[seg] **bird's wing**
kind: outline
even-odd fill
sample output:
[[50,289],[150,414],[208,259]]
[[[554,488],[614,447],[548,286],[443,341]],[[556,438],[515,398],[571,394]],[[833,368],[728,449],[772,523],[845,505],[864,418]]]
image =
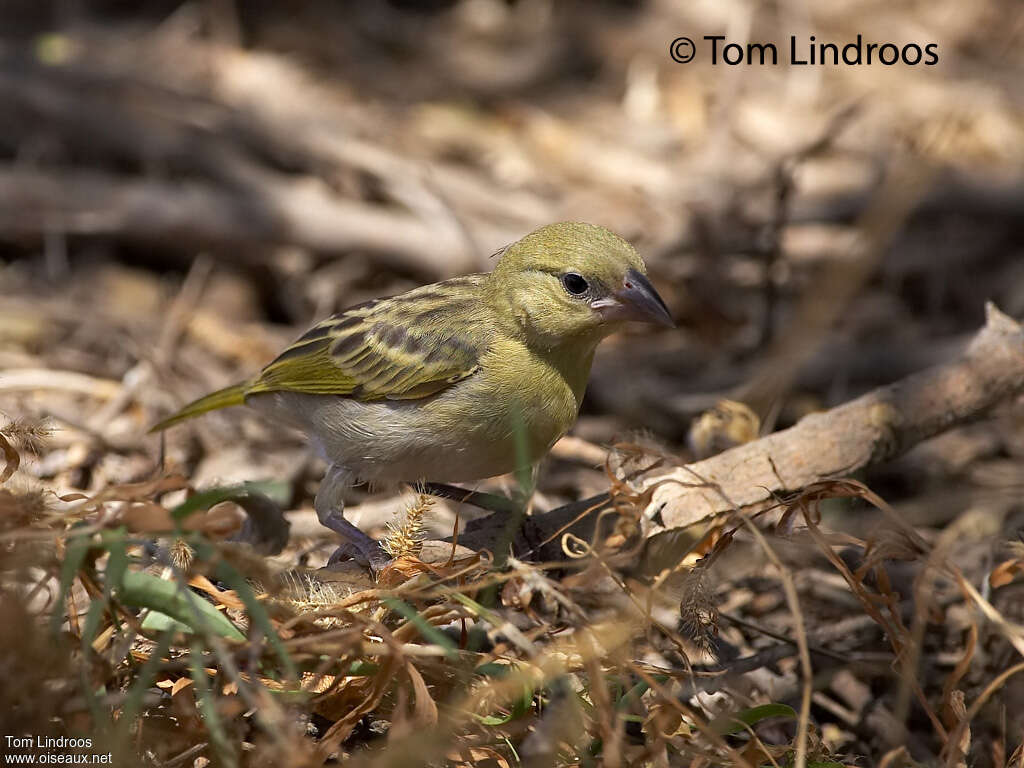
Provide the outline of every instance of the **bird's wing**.
[[482,276],[473,275],[419,288],[402,295],[359,305],[320,322],[280,354],[246,389],[246,395],[276,391],[348,396],[358,400],[415,399],[430,396],[474,374],[489,341],[477,292]]

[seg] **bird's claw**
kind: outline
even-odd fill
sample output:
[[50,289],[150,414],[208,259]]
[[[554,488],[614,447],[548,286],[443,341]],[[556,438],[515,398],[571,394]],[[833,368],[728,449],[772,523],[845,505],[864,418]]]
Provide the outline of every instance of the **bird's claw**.
[[379,543],[370,539],[374,543],[370,546],[363,546],[351,541],[346,541],[339,546],[330,557],[327,564],[327,568],[337,567],[342,563],[349,561],[355,562],[362,566],[367,567],[376,581],[380,576],[395,560],[381,547]]

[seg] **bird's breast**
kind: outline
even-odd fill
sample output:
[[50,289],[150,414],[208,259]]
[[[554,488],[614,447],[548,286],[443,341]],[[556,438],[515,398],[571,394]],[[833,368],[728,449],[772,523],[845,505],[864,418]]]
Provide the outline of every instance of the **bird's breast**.
[[530,466],[544,456],[555,442],[570,429],[576,420],[585,382],[575,387],[557,367],[518,346],[497,344],[483,357],[479,373],[439,397],[427,407],[438,415],[437,424],[444,425],[439,441],[449,440],[449,455],[461,457],[459,466],[452,466],[450,470],[463,476],[450,476],[450,481],[463,481],[491,476]]

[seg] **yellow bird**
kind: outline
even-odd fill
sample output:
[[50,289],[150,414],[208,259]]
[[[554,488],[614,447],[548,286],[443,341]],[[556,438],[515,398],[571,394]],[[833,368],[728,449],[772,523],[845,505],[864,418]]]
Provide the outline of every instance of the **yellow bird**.
[[[152,428],[155,432],[214,409],[243,404],[303,431],[330,466],[316,496],[315,507],[321,524],[345,537],[376,570],[389,560],[378,543],[343,517],[343,490],[359,482],[468,482],[532,466],[576,421],[598,342],[631,319],[673,326],[669,311],[646,276],[646,266],[631,244],[604,228],[586,223],[567,222],[544,226],[504,249],[492,273],[462,276],[350,308],[313,326],[251,380],[208,394]],[[332,559],[347,551],[343,545]]]

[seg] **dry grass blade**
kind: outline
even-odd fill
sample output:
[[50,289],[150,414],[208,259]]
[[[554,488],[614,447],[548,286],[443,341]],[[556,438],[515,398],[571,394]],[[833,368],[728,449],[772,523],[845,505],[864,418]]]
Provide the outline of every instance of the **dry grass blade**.
[[20,465],[20,454],[2,433],[0,433],[0,449],[3,453],[5,461],[5,466],[2,472],[0,472],[0,483],[4,483],[12,477]]

